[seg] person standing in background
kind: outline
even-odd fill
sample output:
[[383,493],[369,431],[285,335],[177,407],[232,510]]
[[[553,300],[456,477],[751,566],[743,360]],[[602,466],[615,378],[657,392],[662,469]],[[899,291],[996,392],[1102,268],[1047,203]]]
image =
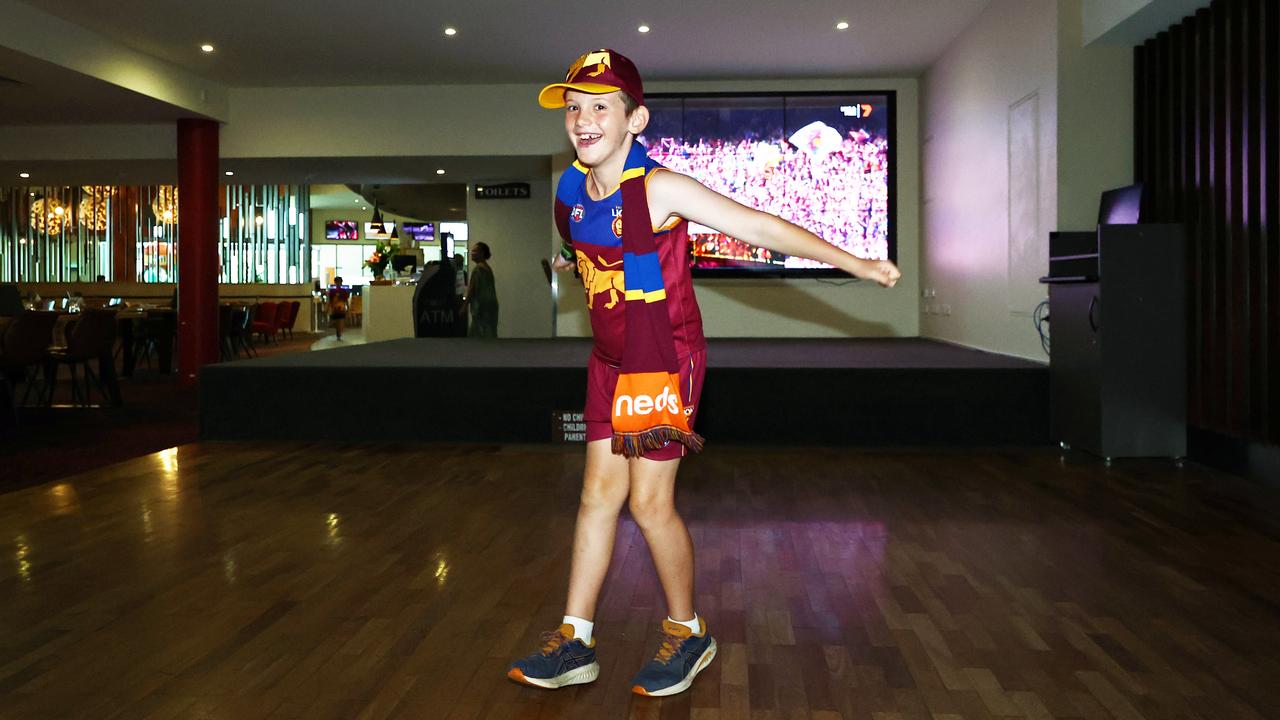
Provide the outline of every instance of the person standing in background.
[[468,336],[480,338],[497,338],[499,309],[493,272],[488,263],[492,253],[485,242],[475,242],[471,249],[472,268],[464,301],[464,311],[469,310],[471,321]]
[[336,340],[342,340],[342,333],[347,313],[350,295],[350,288],[344,287],[342,276],[336,276],[328,291],[328,308],[330,321],[336,330]]
[[465,309],[465,300],[468,283],[468,276],[466,271],[463,254],[457,253],[452,256],[455,272],[455,292],[457,299],[457,307],[461,309],[458,314],[455,335],[465,337],[469,331]]

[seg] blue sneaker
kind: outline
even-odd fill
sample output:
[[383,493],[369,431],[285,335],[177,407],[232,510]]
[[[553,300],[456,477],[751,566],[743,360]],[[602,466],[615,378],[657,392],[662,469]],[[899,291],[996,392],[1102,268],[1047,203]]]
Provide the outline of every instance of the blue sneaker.
[[599,670],[593,640],[590,646],[575,638],[573,625],[563,624],[555,631],[542,633],[541,638],[543,645],[540,651],[513,663],[507,674],[510,679],[527,685],[548,689],[555,689],[569,685],[589,683],[598,678]]
[[700,619],[702,633],[693,634],[687,626],[665,619],[662,625],[663,642],[656,656],[641,669],[633,681],[633,692],[640,695],[653,696],[667,696],[677,694],[689,688],[697,674],[707,667],[715,656],[717,649],[716,641],[709,634],[705,619]]

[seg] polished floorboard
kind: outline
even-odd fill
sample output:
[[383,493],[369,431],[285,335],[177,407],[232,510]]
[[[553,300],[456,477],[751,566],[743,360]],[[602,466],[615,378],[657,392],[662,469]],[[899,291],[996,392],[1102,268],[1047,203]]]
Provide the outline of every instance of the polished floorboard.
[[596,620],[602,674],[596,683],[549,693],[506,681],[504,669],[560,620],[583,457],[580,447],[202,443],[156,453],[84,475],[0,495],[0,718],[231,718],[656,718],[787,720],[1270,718],[1280,717],[1280,505],[1273,491],[1197,468],[1152,461],[1102,465],[1044,450],[949,450],[757,449],[714,446],[682,467],[679,502],[697,547],[697,607],[721,645],[718,658],[685,695],[655,700],[629,694],[630,677],[656,649],[664,603],[642,536],[625,514]]

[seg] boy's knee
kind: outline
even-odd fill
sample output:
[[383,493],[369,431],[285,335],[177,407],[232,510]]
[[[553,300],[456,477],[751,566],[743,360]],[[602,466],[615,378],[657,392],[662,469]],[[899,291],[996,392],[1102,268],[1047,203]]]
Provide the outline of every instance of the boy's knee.
[[582,509],[594,512],[611,512],[615,514],[619,513],[626,499],[627,488],[624,486],[620,488],[614,488],[603,482],[594,482],[589,478],[584,484],[580,496],[580,505]]
[[674,514],[674,507],[669,497],[632,493],[629,502],[629,508],[632,516],[641,527],[659,523]]

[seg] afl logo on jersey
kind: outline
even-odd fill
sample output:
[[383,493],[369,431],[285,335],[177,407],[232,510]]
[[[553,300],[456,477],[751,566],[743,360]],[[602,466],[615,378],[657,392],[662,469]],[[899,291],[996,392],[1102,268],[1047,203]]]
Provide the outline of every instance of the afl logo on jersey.
[[619,212],[614,217],[612,223],[612,230],[616,237],[621,238],[623,235],[623,226],[621,213]]
[[585,210],[583,205],[579,203],[572,208],[570,215],[570,219],[574,222],[579,222],[583,219]]

